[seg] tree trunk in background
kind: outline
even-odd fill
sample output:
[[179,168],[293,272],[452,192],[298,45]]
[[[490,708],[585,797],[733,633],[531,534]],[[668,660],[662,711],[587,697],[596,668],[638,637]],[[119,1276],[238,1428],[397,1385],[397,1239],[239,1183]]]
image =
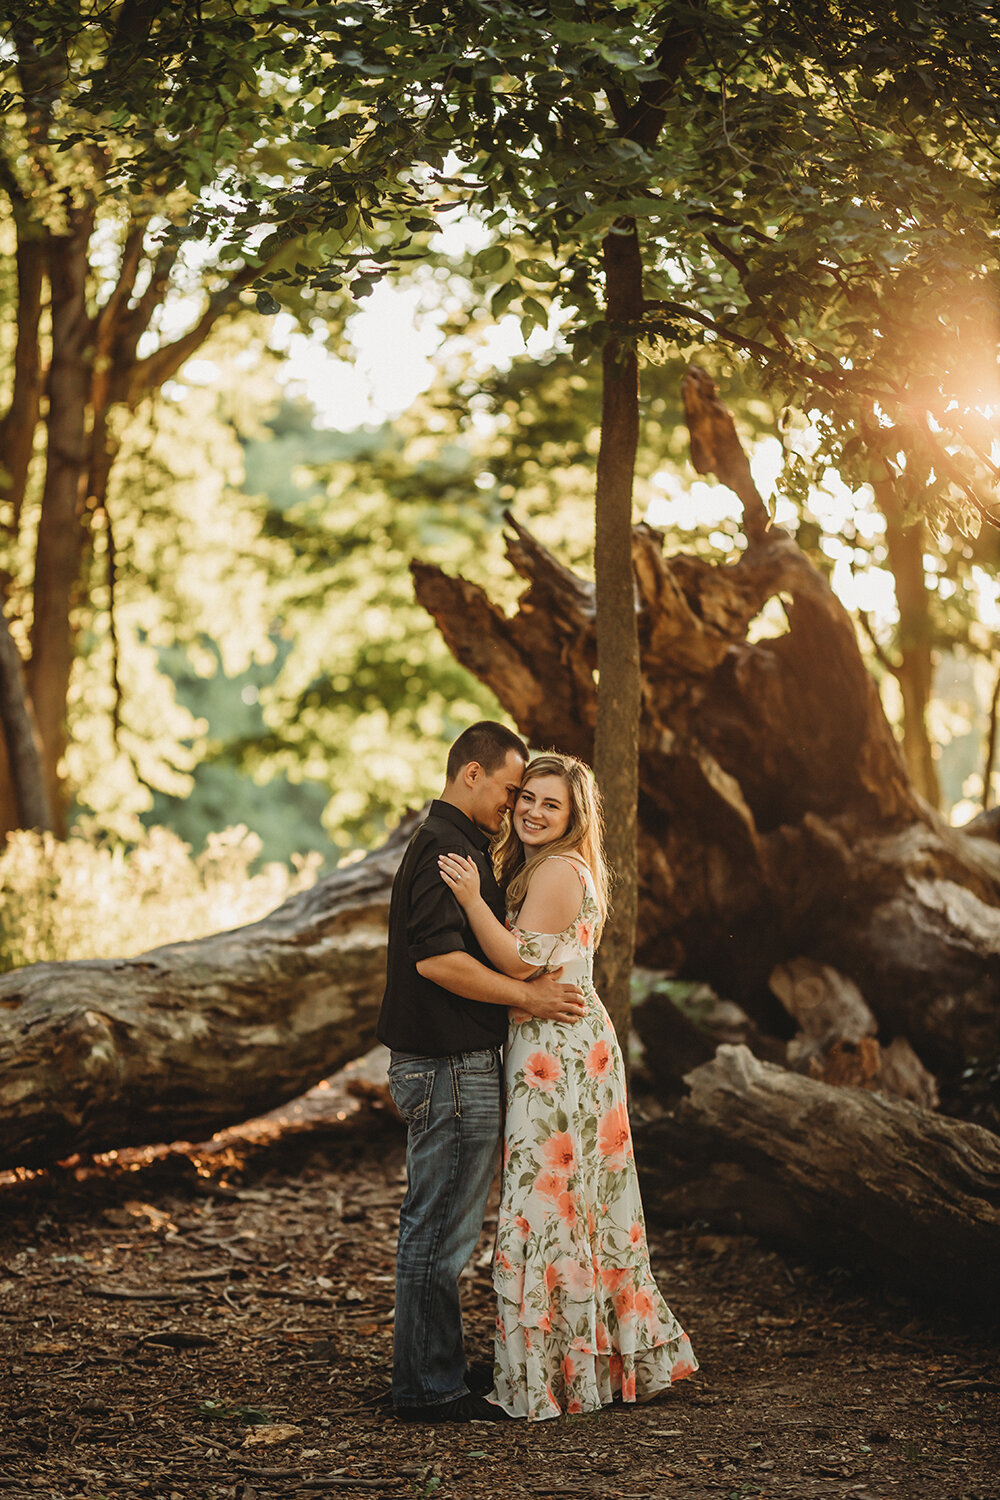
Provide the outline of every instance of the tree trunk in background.
[[64,832],[65,810],[58,769],[66,746],[66,704],[74,653],[73,610],[78,601],[88,534],[82,509],[88,456],[86,421],[91,379],[90,349],[93,327],[87,306],[88,245],[93,226],[93,212],[80,210],[70,213],[70,234],[49,241],[49,271],[51,290],[52,356],[48,382],[47,461],[35,561],[29,685],[44,752],[47,793],[58,833]]
[[0,501],[11,505],[7,528],[13,538],[17,535],[40,409],[42,379],[39,343],[39,327],[44,269],[44,242],[41,235],[32,236],[28,226],[20,222],[22,215],[14,213],[18,222],[17,269],[17,339],[14,357],[14,381],[10,405],[0,424]]
[[18,826],[45,831],[52,831],[52,814],[47,792],[41,741],[25,682],[20,653],[10,631],[6,617],[0,604],[0,728],[6,753],[5,773],[9,774],[13,792]]
[[[631,558],[633,476],[639,431],[639,374],[634,344],[624,344],[612,333],[603,350],[601,442],[597,466],[595,544],[596,648],[599,675],[593,760],[604,803],[607,856],[615,875],[612,915],[603,934],[595,982],[617,1031],[626,1056],[637,906],[637,810],[639,719],[641,704],[641,677]],[[607,316],[613,330],[618,325],[636,328],[642,315],[642,267],[635,222],[623,221],[604,241],[604,257]]]
[[925,524],[921,518],[904,522],[890,484],[877,485],[877,498],[886,520],[886,538],[889,566],[894,578],[899,617],[898,636],[899,663],[892,670],[899,684],[903,706],[902,741],[904,755],[914,789],[934,808],[940,806],[940,784],[927,724],[927,712],[933,689],[933,659],[930,602],[924,574]]

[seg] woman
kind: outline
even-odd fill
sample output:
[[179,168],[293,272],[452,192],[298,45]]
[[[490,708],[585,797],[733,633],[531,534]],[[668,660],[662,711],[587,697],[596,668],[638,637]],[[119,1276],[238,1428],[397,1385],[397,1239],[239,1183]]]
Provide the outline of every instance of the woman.
[[476,866],[460,855],[441,856],[441,875],[465,910],[478,942],[497,969],[516,977],[562,965],[564,981],[580,984],[588,1006],[583,1020],[570,1024],[544,1022],[512,1012],[506,1054],[506,1114],[503,1181],[494,1269],[498,1306],[493,1402],[510,1414],[532,1420],[598,1410],[619,1394],[624,1401],[648,1400],[698,1368],[687,1337],[664,1302],[652,1278],[628,1118],[623,1064],[613,1026],[591,983],[594,951],[608,908],[608,877],[602,849],[599,799],[587,766],[570,756],[547,754],[535,758],[526,770],[507,832],[494,855],[512,926],[502,927],[480,896]]

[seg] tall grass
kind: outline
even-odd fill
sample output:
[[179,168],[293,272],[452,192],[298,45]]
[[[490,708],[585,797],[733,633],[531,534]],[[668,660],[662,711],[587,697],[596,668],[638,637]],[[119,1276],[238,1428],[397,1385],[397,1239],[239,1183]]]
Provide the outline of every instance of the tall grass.
[[317,853],[297,860],[293,869],[274,863],[253,874],[250,869],[260,852],[260,838],[242,825],[211,835],[198,856],[175,833],[160,827],[147,830],[138,842],[124,848],[78,832],[64,841],[22,830],[12,834],[0,854],[0,972],[40,961],[129,956],[164,943],[197,937],[257,920],[294,892],[314,884],[322,858]]

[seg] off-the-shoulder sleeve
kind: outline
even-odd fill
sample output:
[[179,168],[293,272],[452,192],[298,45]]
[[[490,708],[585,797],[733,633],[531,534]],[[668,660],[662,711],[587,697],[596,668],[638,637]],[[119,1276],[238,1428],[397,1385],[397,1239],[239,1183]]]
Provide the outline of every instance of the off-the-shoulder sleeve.
[[564,940],[564,934],[553,934],[535,933],[511,925],[510,930],[516,941],[518,956],[525,962],[544,969],[553,966],[553,956]]

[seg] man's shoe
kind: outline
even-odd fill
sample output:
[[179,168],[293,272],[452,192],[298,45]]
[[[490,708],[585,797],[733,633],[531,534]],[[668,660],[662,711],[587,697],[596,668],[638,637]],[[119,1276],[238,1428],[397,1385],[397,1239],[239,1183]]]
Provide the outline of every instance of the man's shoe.
[[451,1401],[431,1406],[404,1406],[394,1408],[397,1419],[406,1422],[432,1423],[455,1422],[461,1423],[478,1422],[493,1422],[511,1420],[503,1409],[488,1402],[481,1395],[464,1394]]
[[466,1384],[470,1392],[475,1395],[484,1396],[494,1388],[494,1366],[493,1362],[478,1361],[472,1363],[468,1368],[465,1378]]

